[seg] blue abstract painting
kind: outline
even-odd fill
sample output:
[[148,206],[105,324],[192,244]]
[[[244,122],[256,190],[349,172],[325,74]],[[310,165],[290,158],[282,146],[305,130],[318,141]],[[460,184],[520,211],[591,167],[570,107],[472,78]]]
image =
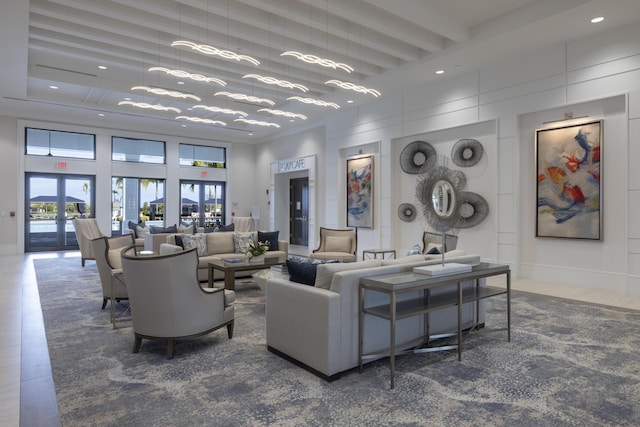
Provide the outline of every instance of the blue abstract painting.
[[368,156],[359,158],[347,160],[347,226],[354,227],[373,228],[373,189],[372,185],[373,179],[373,156]]

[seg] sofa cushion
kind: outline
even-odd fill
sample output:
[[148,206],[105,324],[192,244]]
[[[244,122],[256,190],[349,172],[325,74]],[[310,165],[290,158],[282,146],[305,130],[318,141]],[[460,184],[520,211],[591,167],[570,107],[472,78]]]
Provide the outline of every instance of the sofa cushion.
[[351,253],[351,237],[343,236],[326,236],[325,243],[324,252],[338,252]]
[[317,266],[316,278],[315,283],[315,287],[326,289],[330,289],[333,275],[338,272],[359,269],[377,267],[382,265],[382,260],[371,259],[373,260],[368,260],[350,263],[323,263]]
[[[450,259],[456,257],[463,256],[467,255],[466,251],[457,249],[455,250],[449,251],[444,254],[445,259]],[[427,255],[429,254],[425,255],[425,259],[430,260],[439,259],[443,258],[441,254],[436,255],[436,254]]]
[[145,227],[145,225],[144,221],[142,221],[139,223],[135,223],[131,221],[129,221],[128,224],[128,229],[131,230],[131,231],[134,236],[134,238],[136,238],[141,237],[137,235],[137,227],[139,226],[143,228]]
[[136,225],[136,236],[134,237],[144,239],[147,233],[149,233],[149,229],[143,226],[138,225],[137,227]]
[[173,238],[174,238],[175,244],[175,245],[179,246],[184,249],[184,244],[181,235],[176,234]]
[[234,241],[232,232],[216,232],[212,233],[206,233],[207,251],[209,255],[231,253],[235,253]]
[[289,274],[289,280],[298,283],[313,286],[315,282],[316,278],[316,268],[317,264],[313,263],[305,262],[298,262],[287,258],[286,262],[287,270]]
[[442,252],[442,245],[440,244],[429,243],[426,252],[426,254],[441,254]]
[[291,259],[287,259],[286,263],[290,281],[307,285],[314,286],[316,281],[316,276],[317,266],[321,264],[340,263],[340,259],[326,260],[316,260],[305,258],[294,257]]
[[196,248],[198,256],[207,256],[207,242],[204,234],[200,233],[196,234],[190,235],[183,234],[182,237],[183,248],[186,250]]
[[269,242],[269,246],[268,251],[275,251],[279,250],[278,241],[279,235],[279,231],[266,232],[258,231],[257,234],[257,240],[262,242],[267,241]]
[[195,224],[191,223],[188,223],[182,222],[178,225],[178,231],[179,233],[188,234],[193,234],[197,231],[196,230]]
[[419,254],[414,254],[416,255],[412,255],[395,259],[382,260],[382,265],[393,265],[413,263],[418,262],[425,261],[425,255]]
[[248,249],[250,244],[255,243],[253,233],[237,233],[233,232],[234,250],[235,253],[240,253],[244,254]]
[[236,226],[232,223],[230,224],[224,225],[220,225],[218,229],[216,231],[222,232],[227,231],[234,231],[235,227]]
[[150,225],[149,230],[151,234],[172,233],[176,233],[178,232],[176,223],[173,225],[168,227],[156,226],[151,226]]
[[108,251],[108,257],[109,265],[110,265],[112,269],[118,269],[122,268],[121,253],[123,248],[121,246],[120,248],[110,249]]

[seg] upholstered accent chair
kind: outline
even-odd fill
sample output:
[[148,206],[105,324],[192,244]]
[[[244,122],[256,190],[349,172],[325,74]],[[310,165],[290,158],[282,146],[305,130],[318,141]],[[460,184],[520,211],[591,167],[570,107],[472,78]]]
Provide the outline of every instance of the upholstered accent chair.
[[144,256],[136,254],[135,247],[124,249],[122,256],[122,265],[131,308],[134,337],[133,353],[137,353],[140,349],[143,339],[154,340],[165,340],[167,344],[167,359],[173,358],[174,339],[202,336],[226,325],[229,340],[233,337],[235,292],[219,288],[201,288],[197,275],[198,259],[196,248],[165,255]]
[[340,258],[344,262],[355,262],[357,259],[357,232],[353,229],[333,229],[320,227],[319,233],[320,241],[318,248],[314,250],[310,257],[314,259],[324,260],[328,260]]
[[128,299],[127,289],[124,285],[121,267],[121,250],[134,244],[134,238],[133,234],[124,234],[126,235],[111,237],[99,237],[90,241],[98,270],[102,288],[103,297],[102,310],[106,307],[107,301],[111,301],[112,309],[114,302],[122,300]]
[[95,260],[95,258],[90,241],[93,239],[104,236],[104,235],[99,228],[95,218],[77,218],[73,220],[74,228],[81,255],[81,263],[84,268],[85,264],[85,260]]
[[[451,251],[456,249],[458,240],[458,236],[450,234],[445,234],[444,248],[442,248],[442,234],[438,233],[429,232],[425,231],[423,234],[423,253],[426,254],[432,251],[432,253],[441,253]],[[437,252],[434,252],[434,247]]]

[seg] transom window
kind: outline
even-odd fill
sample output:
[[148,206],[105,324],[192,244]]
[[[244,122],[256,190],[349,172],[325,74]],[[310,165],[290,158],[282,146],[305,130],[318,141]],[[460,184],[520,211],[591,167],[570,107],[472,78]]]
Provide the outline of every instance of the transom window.
[[187,166],[204,167],[215,168],[225,168],[226,164],[226,148],[204,146],[185,144],[180,144],[179,150],[180,160],[180,166]]
[[80,133],[59,131],[31,128],[26,128],[25,142],[27,155],[47,156],[71,158],[86,159],[95,159],[95,135],[91,134]]
[[165,164],[165,142],[159,141],[118,137],[112,137],[112,160],[117,161],[144,163]]

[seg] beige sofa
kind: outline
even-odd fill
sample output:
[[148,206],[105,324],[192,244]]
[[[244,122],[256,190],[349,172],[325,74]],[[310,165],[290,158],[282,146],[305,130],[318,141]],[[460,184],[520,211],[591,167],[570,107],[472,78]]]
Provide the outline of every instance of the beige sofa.
[[[359,280],[364,277],[410,271],[416,266],[441,263],[441,256],[425,255],[414,255],[396,260],[368,260],[345,264],[318,264],[315,286],[302,285],[283,278],[270,278],[266,284],[266,323],[267,345],[269,350],[294,361],[320,376],[330,380],[338,378],[342,372],[358,366],[359,314],[358,300]],[[364,353],[381,352],[389,347],[389,325],[386,320],[365,315],[364,332]],[[406,343],[400,348],[412,348],[424,335],[424,322],[421,316],[398,320],[397,326],[396,343]],[[429,313],[430,335],[457,331],[457,308],[450,308]],[[452,251],[446,254],[446,262],[475,263],[481,261],[478,255],[468,255],[462,251]],[[475,303],[463,305],[463,328],[469,328],[475,320]],[[365,306],[389,303],[381,293],[366,293]],[[478,322],[484,322],[485,310],[481,301]],[[447,286],[442,286],[431,294],[452,290]],[[400,299],[415,297],[416,293],[406,293]],[[462,286],[473,285],[470,281]]]
[[[257,232],[244,233],[228,232],[214,232],[210,233],[196,233],[195,236],[201,236],[205,243],[205,246],[199,250],[198,273],[198,277],[200,281],[208,281],[208,264],[210,261],[231,258],[245,257],[244,253],[237,253],[235,249],[234,234],[250,234],[253,242],[257,241]],[[181,246],[176,245],[176,234],[169,234],[165,236],[165,242],[160,245],[158,253],[162,254],[166,254],[183,250]],[[269,250],[264,256],[268,258],[278,258],[279,262],[284,262],[288,256],[288,241],[284,240],[278,240],[278,250]],[[215,270],[214,280],[224,279],[222,272]],[[251,271],[242,272],[249,276],[259,270],[249,270]]]

